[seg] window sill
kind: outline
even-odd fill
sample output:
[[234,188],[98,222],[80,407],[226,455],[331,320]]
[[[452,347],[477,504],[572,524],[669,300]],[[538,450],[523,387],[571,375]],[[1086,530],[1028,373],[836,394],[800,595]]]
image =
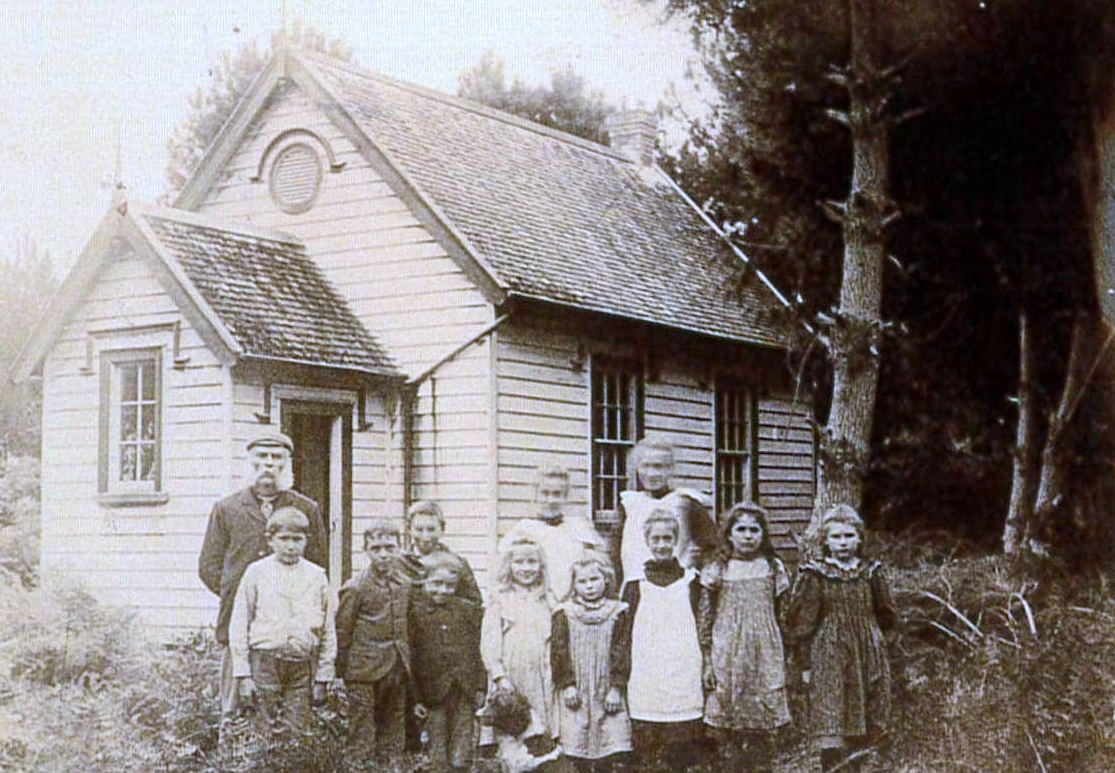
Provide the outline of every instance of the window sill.
[[133,507],[166,504],[170,499],[168,492],[138,492],[136,493],[100,493],[98,500],[101,505],[109,507]]

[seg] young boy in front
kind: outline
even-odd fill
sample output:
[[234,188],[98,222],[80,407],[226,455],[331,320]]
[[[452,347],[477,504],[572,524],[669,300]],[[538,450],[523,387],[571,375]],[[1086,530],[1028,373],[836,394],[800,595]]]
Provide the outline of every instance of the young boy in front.
[[425,575],[423,592],[417,595],[412,604],[409,625],[417,703],[415,713],[426,718],[431,764],[438,773],[468,770],[472,760],[475,710],[483,702],[487,679],[480,652],[481,607],[456,594],[464,569],[460,559],[447,552],[432,552],[422,559]]
[[624,582],[642,577],[644,564],[652,556],[644,538],[644,527],[651,514],[658,509],[668,511],[678,519],[679,529],[676,551],[678,560],[683,568],[700,568],[724,543],[710,510],[711,501],[704,493],[692,489],[674,488],[672,481],[675,463],[674,447],[666,441],[643,438],[636,446],[633,452],[639,491],[621,491],[621,515],[622,525],[620,551]]
[[295,507],[280,507],[269,517],[264,530],[272,554],[249,565],[241,578],[230,619],[230,653],[239,696],[245,704],[258,697],[261,720],[270,734],[305,734],[309,728],[313,700],[320,701],[333,678],[336,643],[331,596],[325,570],[303,559],[310,525],[307,516]]
[[361,574],[348,581],[341,589],[336,621],[338,677],[343,678],[350,702],[349,762],[353,765],[370,767],[376,755],[396,759],[404,749],[406,699],[410,673],[410,652],[407,629],[411,582],[401,574],[398,564],[400,533],[395,523],[375,518],[364,533],[364,546],[369,565]]

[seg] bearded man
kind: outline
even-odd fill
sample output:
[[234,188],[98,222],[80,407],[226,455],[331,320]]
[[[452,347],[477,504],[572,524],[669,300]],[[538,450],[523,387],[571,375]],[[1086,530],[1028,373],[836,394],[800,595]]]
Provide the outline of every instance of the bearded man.
[[286,487],[283,482],[293,449],[293,441],[284,434],[274,431],[264,431],[251,438],[247,444],[250,485],[216,503],[211,512],[198,564],[199,577],[206,587],[220,598],[215,638],[222,647],[221,681],[220,690],[222,719],[229,719],[237,710],[237,693],[228,644],[231,612],[240,580],[248,565],[270,553],[264,527],[270,514],[281,507],[294,507],[305,514],[309,522],[305,558],[322,567],[326,565],[327,542],[319,507],[310,499]]

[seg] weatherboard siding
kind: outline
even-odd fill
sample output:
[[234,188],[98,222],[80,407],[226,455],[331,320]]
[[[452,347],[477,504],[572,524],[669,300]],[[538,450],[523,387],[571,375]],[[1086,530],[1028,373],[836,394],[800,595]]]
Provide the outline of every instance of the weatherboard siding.
[[[279,86],[261,115],[256,119],[218,181],[199,208],[201,212],[287,232],[299,238],[358,317],[388,349],[404,371],[412,376],[484,327],[493,317],[490,305],[464,272],[414,216],[406,201],[396,194],[334,123],[294,85]],[[309,212],[293,215],[282,212],[271,199],[267,182],[251,182],[265,148],[279,133],[292,128],[307,128],[329,143],[342,170],[336,173],[325,172],[319,196]]]
[[509,531],[519,520],[533,516],[533,474],[545,462],[567,467],[571,475],[570,506],[588,515],[588,374],[571,366],[577,352],[577,340],[573,335],[524,327],[513,323],[501,327],[498,338],[497,390],[498,418],[498,495],[500,506],[498,529],[501,536]]
[[758,473],[759,501],[770,513],[773,524],[772,531],[776,547],[783,550],[793,549],[796,544],[791,533],[801,534],[810,519],[815,491],[815,439],[809,406],[801,400],[794,400],[792,395],[760,399],[758,406]]
[[[109,262],[65,325],[43,366],[42,553],[46,582],[83,585],[103,601],[136,609],[156,637],[212,624],[217,602],[196,577],[196,562],[210,507],[230,484],[225,454],[227,371],[193,329],[143,258],[129,254]],[[102,506],[98,492],[101,351],[163,346],[163,487],[170,499],[164,504],[123,507]],[[181,323],[180,354],[189,358],[183,369],[173,368],[169,324]],[[96,331],[91,373],[82,373],[90,331]]]
[[[576,335],[509,324],[500,330],[498,368],[500,533],[506,533],[518,519],[531,516],[534,472],[544,462],[566,465],[572,476],[571,504],[587,515],[589,507],[588,480],[589,448],[589,364],[580,362]],[[713,398],[708,365],[673,355],[662,356],[644,385],[643,434],[668,440],[676,448],[675,485],[712,491],[714,432]],[[799,531],[808,520],[813,494],[813,445],[807,407],[786,394],[760,398],[757,409],[757,492],[761,502],[771,510],[775,540],[782,549],[792,547],[791,530]],[[735,376],[748,384],[746,372]],[[754,383],[766,380],[752,374]]]
[[486,338],[443,365],[421,385],[415,402],[411,500],[430,499],[438,503],[446,517],[445,543],[452,549],[461,553],[474,569],[482,586],[486,583],[491,563],[491,508],[489,458],[491,453],[489,425],[490,383],[490,340]]

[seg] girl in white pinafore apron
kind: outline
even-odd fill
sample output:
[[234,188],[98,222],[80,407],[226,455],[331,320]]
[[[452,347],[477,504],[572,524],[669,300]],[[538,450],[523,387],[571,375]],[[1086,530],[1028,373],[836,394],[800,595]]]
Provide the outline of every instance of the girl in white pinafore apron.
[[631,673],[628,683],[628,707],[632,722],[633,744],[642,767],[659,765],[684,770],[701,763],[704,753],[702,676],[706,659],[698,640],[697,609],[701,590],[693,569],[683,569],[674,554],[678,533],[677,519],[668,513],[658,510],[646,520],[644,535],[652,557],[644,564],[642,577],[625,583],[622,600],[628,605],[631,622]]

